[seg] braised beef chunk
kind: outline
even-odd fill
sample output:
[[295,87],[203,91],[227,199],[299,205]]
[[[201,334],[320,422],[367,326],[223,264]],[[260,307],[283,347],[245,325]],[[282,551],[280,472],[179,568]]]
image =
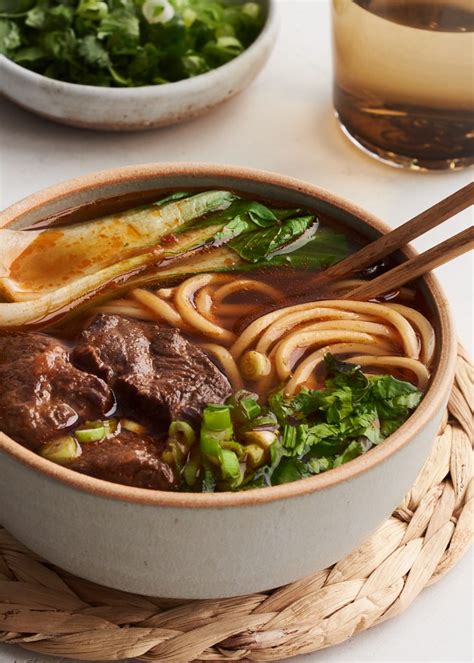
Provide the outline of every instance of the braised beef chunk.
[[0,430],[30,448],[35,449],[45,440],[56,436],[79,420],[97,418],[107,413],[113,405],[113,396],[108,386],[98,377],[79,370],[70,363],[66,349],[57,341],[50,337],[37,333],[16,333],[0,333]]
[[[80,366],[93,372],[111,384],[124,375],[131,372],[147,376],[153,376],[154,370],[149,338],[142,324],[117,315],[100,314],[95,318],[87,329],[83,332],[73,353],[73,360]],[[159,329],[157,325],[153,325],[154,329]]]
[[133,415],[138,415],[164,430],[172,419],[185,419],[192,420],[198,418],[204,406],[210,402],[221,403],[231,394],[231,387],[226,377],[197,346],[187,340],[175,329],[161,328],[156,324],[133,321],[120,316],[100,314],[83,333],[73,353],[73,359],[81,367],[105,379],[113,389],[122,410]]
[[113,315],[99,315],[83,333],[71,356],[59,341],[40,333],[0,332],[0,430],[33,450],[38,450],[45,441],[51,440],[87,421],[102,419],[109,413],[117,399],[120,414],[129,414],[141,421],[148,421],[161,435],[151,432],[137,434],[124,429],[101,441],[81,442],[82,454],[67,466],[72,469],[100,479],[132,486],[163,490],[173,490],[179,488],[179,480],[172,467],[162,460],[163,435],[172,419],[198,419],[204,406],[211,402],[223,402],[232,391],[228,380],[201,350],[182,336],[178,331]]
[[170,466],[163,462],[160,458],[160,450],[153,438],[145,435],[138,435],[123,429],[118,435],[98,442],[82,443],[82,454],[68,466],[69,468],[99,479],[137,487],[164,490],[171,490],[177,487],[177,481]]

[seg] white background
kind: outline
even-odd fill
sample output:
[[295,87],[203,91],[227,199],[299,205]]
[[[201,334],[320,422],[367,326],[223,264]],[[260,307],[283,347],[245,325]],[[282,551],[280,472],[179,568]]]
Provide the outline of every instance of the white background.
[[[62,127],[36,117],[0,98],[0,209],[33,192],[62,180],[100,169],[154,161],[204,161],[251,166],[276,171],[309,181],[354,201],[395,226],[470,181],[473,171],[426,174],[406,172],[382,165],[362,154],[343,137],[333,116],[331,105],[331,84],[329,3],[325,1],[281,0],[281,28],[277,46],[266,69],[246,92],[202,118],[180,126],[142,133],[99,133]],[[299,663],[334,662],[431,662],[454,663],[472,660],[472,555],[468,555],[446,578],[420,595],[412,607],[399,617],[358,636],[348,643],[300,659]],[[462,341],[472,349],[473,279],[473,258],[466,255],[437,271],[449,299]],[[414,243],[420,250],[472,224],[472,213],[465,212]],[[50,660],[12,647],[0,646],[0,661],[45,661]]]

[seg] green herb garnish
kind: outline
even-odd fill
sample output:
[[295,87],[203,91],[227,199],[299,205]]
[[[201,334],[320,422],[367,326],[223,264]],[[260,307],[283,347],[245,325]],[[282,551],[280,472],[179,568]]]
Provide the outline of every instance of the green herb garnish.
[[241,54],[255,39],[263,27],[264,17],[261,5],[256,2],[232,2],[228,0],[63,0],[59,3],[52,0],[0,0],[0,52],[18,64],[48,77],[74,83],[112,87],[129,87],[160,84],[177,81],[205,73],[226,63]]
[[246,481],[246,487],[261,487],[267,485],[276,485],[315,475],[341,465],[367,452],[372,446],[377,445],[402,425],[421,400],[423,394],[413,385],[389,375],[365,376],[358,366],[341,362],[328,354],[326,358],[327,375],[324,389],[318,390],[304,389],[296,396],[287,400],[281,390],[270,397],[270,407],[278,419],[282,432],[273,445],[271,462]]
[[260,405],[257,394],[243,390],[236,392],[222,405],[208,405],[203,412],[199,447],[192,450],[183,474],[187,489],[206,491],[247,489],[283,484],[322,473],[346,463],[365,453],[399,428],[421,401],[422,393],[413,385],[389,375],[365,376],[359,366],[341,362],[329,353],[326,358],[326,381],[323,389],[302,389],[296,397],[286,398],[281,390],[270,395],[269,406]]

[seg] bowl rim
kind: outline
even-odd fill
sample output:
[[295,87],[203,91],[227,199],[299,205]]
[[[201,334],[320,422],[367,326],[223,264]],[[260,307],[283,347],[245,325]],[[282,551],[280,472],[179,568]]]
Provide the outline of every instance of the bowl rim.
[[186,79],[160,84],[126,87],[111,87],[74,83],[59,79],[51,78],[22,66],[4,55],[0,53],[0,66],[9,67],[16,75],[24,77],[28,82],[40,84],[41,82],[59,91],[75,94],[82,92],[90,94],[99,93],[109,98],[122,97],[129,95],[144,96],[153,91],[165,95],[169,94],[171,88],[177,93],[191,92],[199,83],[207,84],[211,86],[224,76],[229,73],[232,68],[239,67],[242,60],[251,56],[273,33],[277,26],[278,13],[275,0],[262,0],[267,2],[268,6],[267,14],[264,25],[254,41],[235,58],[209,71]]
[[[350,480],[384,462],[412,441],[415,436],[437,414],[444,403],[454,375],[457,343],[448,302],[434,274],[429,274],[422,278],[433,299],[440,324],[439,360],[433,374],[430,386],[420,406],[396,432],[372,450],[346,464],[322,474],[281,485],[238,492],[204,493],[167,492],[126,486],[90,477],[47,461],[0,432],[0,451],[48,479],[62,483],[68,487],[90,495],[136,504],[182,508],[220,508],[250,506],[309,495]],[[382,233],[388,232],[391,228],[375,216],[356,205],[315,185],[285,175],[244,167],[197,163],[170,163],[143,164],[95,172],[50,187],[26,197],[0,213],[0,229],[20,219],[25,215],[39,210],[49,202],[66,200],[72,195],[108,185],[151,181],[161,177],[177,176],[226,178],[263,185],[271,185],[304,194],[337,207],[357,217],[360,221]],[[416,251],[409,245],[404,253],[408,256],[416,255]]]

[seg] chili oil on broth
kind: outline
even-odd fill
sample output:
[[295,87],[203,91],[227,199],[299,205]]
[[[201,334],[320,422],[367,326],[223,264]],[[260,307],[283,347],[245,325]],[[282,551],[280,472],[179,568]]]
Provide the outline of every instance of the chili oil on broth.
[[[378,303],[348,302],[343,299],[345,293],[390,266],[382,264],[322,289],[312,283],[321,270],[287,267],[273,267],[232,272],[189,274],[178,280],[171,278],[166,284],[150,282],[132,289],[128,284],[129,275],[91,293],[40,323],[41,332],[57,337],[70,351],[74,348],[80,335],[98,313],[113,314],[140,321],[155,323],[161,327],[178,329],[188,339],[199,346],[227,377],[234,393],[244,389],[259,395],[262,404],[266,404],[271,393],[283,386],[287,397],[294,397],[303,387],[321,389],[324,385],[324,358],[329,352],[344,361],[361,365],[366,375],[389,374],[403,380],[417,384],[423,392],[427,387],[434,348],[431,325],[422,313],[426,305],[417,289],[404,288]],[[131,208],[132,198],[122,198],[93,204],[85,210],[76,210],[34,227],[59,227],[103,214]],[[353,251],[365,243],[364,239],[317,213],[323,225],[344,232]],[[111,421],[123,416],[120,406],[108,415]],[[157,199],[157,194],[151,195],[134,201],[143,203]],[[136,424],[147,433],[138,415]]]
[[[200,314],[212,324],[228,332],[224,336],[228,341],[242,333],[248,323],[271,310],[296,303],[325,299],[340,299],[344,293],[360,284],[361,279],[372,278],[390,267],[390,263],[384,262],[365,272],[339,282],[324,290],[319,287],[312,291],[311,280],[320,270],[277,267],[225,274],[201,275],[204,282],[209,277],[210,282],[196,289],[192,299]],[[191,339],[196,341],[227,372],[232,374],[232,383],[256,389],[256,381],[247,379],[239,370],[240,380],[237,376],[238,365],[235,359],[232,365],[229,355],[229,342],[219,346],[221,337],[212,333],[201,334],[191,323],[179,319],[179,315],[173,314],[170,299],[179,285],[171,281],[168,287],[154,288],[153,282],[133,292],[128,292],[126,283],[114,282],[99,291],[85,297],[83,303],[75,302],[42,322],[57,336],[71,344],[78,331],[85,327],[97,310],[113,312],[170,327],[177,326]],[[60,227],[91,220],[107,214],[118,214],[136,206],[146,206],[159,198],[174,192],[157,190],[144,193],[133,193],[98,201],[66,211],[55,217],[38,222],[32,228]],[[309,209],[320,218],[321,224],[345,234],[352,253],[368,241],[353,230],[317,211]],[[418,290],[403,288],[400,293],[396,293],[392,303],[398,302],[426,312],[426,306]],[[231,191],[243,198],[283,208],[288,204]],[[262,381],[258,390],[261,395],[280,384],[272,371],[273,381],[268,378]],[[404,379],[413,379],[413,373],[400,366],[393,365],[390,372]],[[304,357],[304,351],[295,348],[293,360]],[[375,373],[380,372],[383,367],[375,365],[370,368]],[[157,290],[159,294],[159,312],[154,298]],[[342,347],[341,357],[346,358],[351,355]],[[189,194],[200,193],[203,189],[195,188]],[[318,379],[307,382],[309,386],[318,384]],[[217,292],[217,302],[209,295]],[[102,305],[96,306],[96,299],[102,300]],[[396,348],[392,348],[392,354],[397,355]]]
[[[117,223],[120,223],[120,214],[133,209],[144,209],[156,201],[177,191],[176,189],[164,190],[157,189],[144,192],[133,192],[114,197],[101,199],[65,210],[55,215],[42,219],[24,228],[24,230],[36,230],[57,229],[59,233],[62,228],[77,224],[97,220],[107,215],[117,215]],[[68,318],[81,320],[83,312],[93,308],[96,300],[106,301],[127,292],[126,282],[135,275],[146,275],[148,271],[154,271],[154,264],[132,270],[123,277],[115,278],[105,285],[93,290],[51,313],[45,315],[28,327],[32,329],[54,329],[68,326]],[[319,221],[321,227],[327,227],[345,236],[350,251],[356,251],[367,243],[366,239],[352,229],[321,212],[315,207],[307,206],[304,211],[315,216]],[[235,189],[225,190],[245,200],[254,201],[277,208],[290,209],[287,202],[255,196]],[[34,265],[28,265],[29,255],[20,255],[14,267],[19,271],[26,266],[32,278],[38,275]],[[78,269],[77,265],[62,264],[58,268],[65,274],[59,274],[62,278],[72,274]],[[207,189],[188,187],[189,195],[206,193]],[[48,276],[39,278],[49,280],[55,269],[53,264],[48,264]],[[159,267],[165,267],[173,264],[173,258],[162,260]],[[205,220],[208,215],[204,214],[201,218]],[[205,247],[201,255],[206,255]],[[90,262],[87,256],[83,260]],[[303,289],[308,286],[302,283]],[[280,278],[284,281],[283,273]],[[198,247],[195,252],[200,252]],[[39,242],[43,241],[39,236]]]

